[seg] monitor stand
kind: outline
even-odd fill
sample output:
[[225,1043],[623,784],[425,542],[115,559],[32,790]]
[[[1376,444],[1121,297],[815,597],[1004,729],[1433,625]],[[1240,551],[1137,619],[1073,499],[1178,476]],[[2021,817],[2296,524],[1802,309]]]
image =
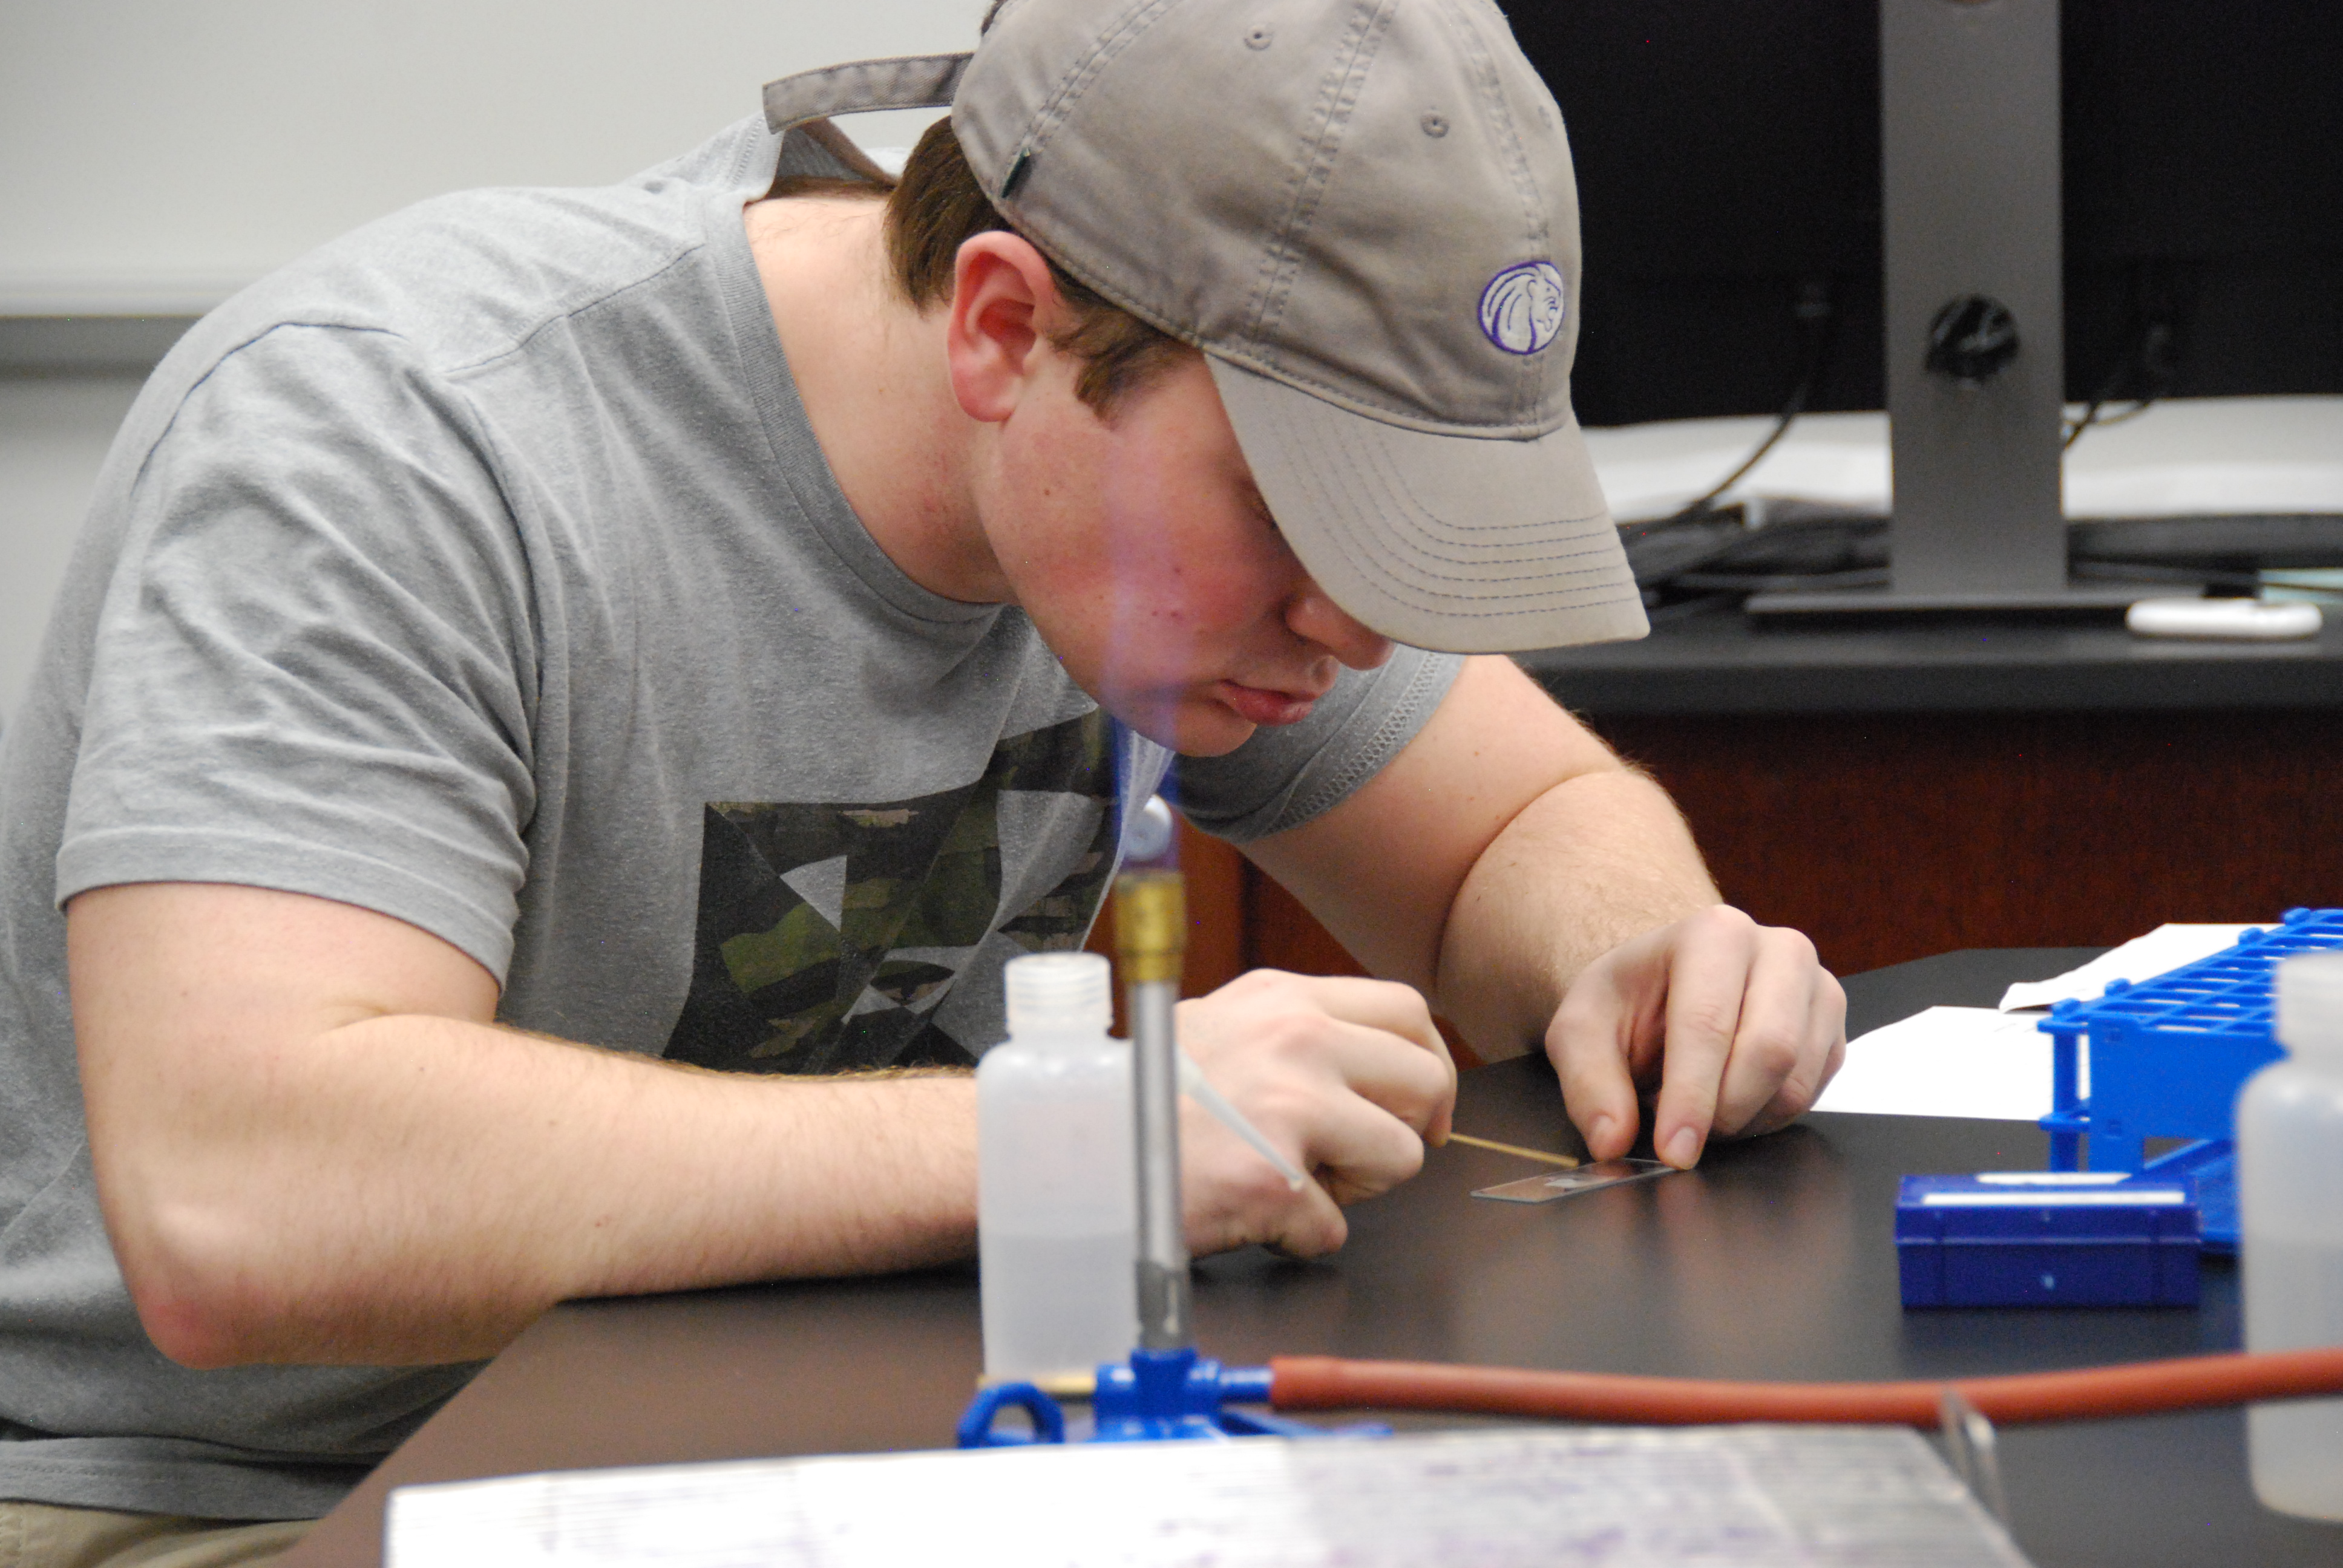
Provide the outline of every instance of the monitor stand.
[[1885,382],[1891,435],[1890,582],[1885,588],[1757,593],[1746,602],[1749,615],[1765,618],[1901,614],[2110,614],[2147,594],[2139,586],[2071,583],[2060,492],[2064,371],[2059,0],[1881,0]]

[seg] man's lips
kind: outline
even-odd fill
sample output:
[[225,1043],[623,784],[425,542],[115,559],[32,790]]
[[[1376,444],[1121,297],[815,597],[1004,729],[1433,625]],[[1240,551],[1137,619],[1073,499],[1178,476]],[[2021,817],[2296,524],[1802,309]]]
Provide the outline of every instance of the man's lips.
[[1295,724],[1307,718],[1321,693],[1298,694],[1287,691],[1250,687],[1228,679],[1216,683],[1215,696],[1240,717],[1255,725],[1279,726]]

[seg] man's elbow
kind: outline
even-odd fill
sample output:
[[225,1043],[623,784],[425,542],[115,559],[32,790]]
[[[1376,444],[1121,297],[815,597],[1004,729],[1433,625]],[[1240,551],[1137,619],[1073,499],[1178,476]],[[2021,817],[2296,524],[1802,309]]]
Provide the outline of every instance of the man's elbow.
[[106,1204],[108,1226],[119,1266],[144,1332],[162,1355],[191,1369],[208,1370],[271,1360],[270,1349],[282,1338],[285,1314],[270,1303],[278,1294],[266,1290],[263,1253],[249,1219],[182,1199],[130,1204],[117,1199]]
[[216,1370],[251,1363],[263,1359],[254,1352],[231,1316],[190,1295],[133,1290],[140,1323],[149,1340],[164,1356],[181,1365],[197,1371]]

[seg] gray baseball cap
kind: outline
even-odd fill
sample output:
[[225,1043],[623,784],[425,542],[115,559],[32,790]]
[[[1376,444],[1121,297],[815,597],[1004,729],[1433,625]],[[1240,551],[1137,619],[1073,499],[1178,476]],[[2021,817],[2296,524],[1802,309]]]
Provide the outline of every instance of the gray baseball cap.
[[1401,642],[1445,651],[1509,651],[1640,637],[1648,627],[1568,398],[1581,273],[1574,180],[1559,111],[1490,0],[1006,0],[974,54],[863,62],[785,78],[766,87],[766,114],[777,133],[850,111],[946,104],[968,163],[1008,222],[1067,270],[1121,307],[1203,350],[1244,454],[1280,529],[1321,587],[1356,619]]

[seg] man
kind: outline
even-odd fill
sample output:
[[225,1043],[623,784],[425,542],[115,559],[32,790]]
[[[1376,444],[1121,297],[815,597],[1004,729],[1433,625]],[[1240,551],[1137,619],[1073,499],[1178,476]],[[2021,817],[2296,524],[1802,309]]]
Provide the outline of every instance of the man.
[[[1011,0],[972,59],[874,63],[775,84],[769,118],[618,188],[447,197],[360,231],[232,301],[162,366],[118,440],[24,717],[5,738],[7,1241],[0,1296],[0,1493],[46,1530],[311,1516],[544,1307],[567,1297],[923,1265],[972,1247],[973,1094],[962,1067],[1000,1035],[998,965],[1015,952],[1079,944],[1115,862],[1117,825],[1179,756],[1182,809],[1288,884],[1387,982],[1254,975],[1182,1008],[1182,1039],[1221,1088],[1320,1181],[1300,1194],[1207,1121],[1185,1133],[1191,1243],[1323,1252],[1342,1242],[1341,1204],[1405,1179],[1444,1130],[1454,1081],[1426,995],[1488,1055],[1546,1048],[1590,1149],[1694,1163],[1706,1139],[1778,1127],[1807,1106],[1838,1060],[1841,999],[1804,940],[1721,908],[1674,809],[1501,658],[1449,655],[1638,634],[1644,621],[1566,403],[1577,282],[1574,206],[1558,113],[1483,0]],[[955,106],[887,196],[822,115],[945,97]]]

